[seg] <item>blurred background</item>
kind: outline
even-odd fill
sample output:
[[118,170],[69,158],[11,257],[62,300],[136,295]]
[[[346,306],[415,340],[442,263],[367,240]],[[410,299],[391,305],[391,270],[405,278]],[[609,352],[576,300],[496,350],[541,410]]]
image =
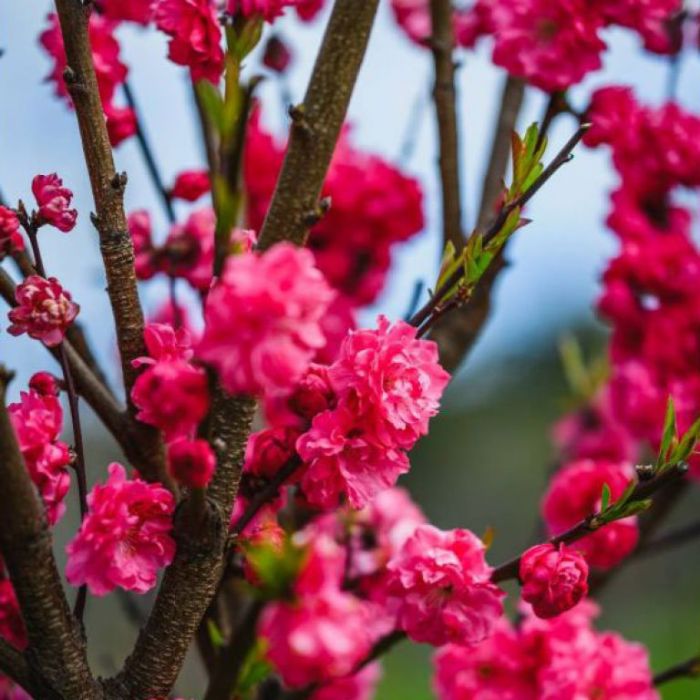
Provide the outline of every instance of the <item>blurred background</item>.
[[[533,223],[515,236],[507,255],[512,264],[500,277],[492,317],[470,358],[447,394],[444,411],[433,423],[431,433],[412,453],[412,472],[403,482],[438,527],[467,527],[480,534],[491,526],[496,534],[489,561],[496,564],[518,552],[533,540],[539,503],[553,454],[549,438],[550,425],[563,412],[568,392],[557,352],[557,340],[565,333],[576,333],[591,354],[604,353],[605,331],[593,314],[600,273],[616,245],[603,223],[615,177],[604,152],[581,150],[527,209]],[[0,191],[9,202],[30,198],[30,181],[35,174],[57,171],[75,193],[80,225],[68,236],[51,229],[41,236],[49,272],[58,276],[82,306],[81,317],[100,356],[114,373],[114,341],[95,233],[89,221],[91,199],[74,116],[43,80],[50,66],[36,40],[52,4],[43,0],[0,4],[0,83],[5,107],[0,112]],[[417,281],[433,282],[440,252],[435,139],[431,104],[432,61],[429,53],[412,45],[396,27],[387,4],[383,5],[349,113],[357,146],[395,161],[410,143],[413,150],[402,166],[423,183],[426,196],[426,231],[396,251],[394,269],[378,305],[364,312],[362,322],[370,324],[379,311],[395,318],[404,314]],[[700,649],[700,543],[628,566],[604,592],[601,623],[650,646],[654,668],[660,670]],[[165,60],[165,40],[154,32],[123,26],[118,32],[130,76],[160,168],[169,183],[177,171],[204,164],[185,73]],[[458,80],[466,230],[473,224],[504,74],[490,63],[487,44],[462,55]],[[583,106],[592,88],[609,83],[632,84],[644,100],[657,104],[665,98],[669,67],[666,60],[643,53],[632,34],[610,31],[604,68],[571,92],[574,106]],[[96,671],[107,675],[117,669],[130,647],[138,627],[122,615],[122,602],[112,597],[89,600],[87,622]],[[422,700],[431,697],[429,649],[405,646],[387,658],[379,700]],[[325,11],[312,25],[301,25],[289,16],[275,26],[294,48],[295,62],[288,81],[293,100],[302,98],[327,15]],[[167,227],[133,138],[116,150],[117,167],[128,172],[127,207],[148,207],[163,236]],[[34,371],[53,368],[38,342],[12,338],[0,331],[0,360],[18,370],[15,394]],[[108,462],[120,455],[86,409],[90,481],[103,480]],[[700,57],[687,51],[683,54],[678,94],[685,106],[700,111]],[[286,126],[278,84],[268,79],[261,89],[268,126],[283,134]],[[202,680],[194,657],[181,677],[177,693],[196,699]],[[545,95],[529,90],[520,128],[542,117]],[[700,683],[679,682],[664,689],[664,698],[700,698]],[[558,119],[550,136],[554,151],[576,127],[568,116]],[[61,550],[78,523],[73,511],[58,525],[57,548]],[[700,496],[692,493],[673,520],[686,523],[700,508]],[[156,309],[166,290],[155,282],[142,289],[147,308]],[[254,55],[247,70],[257,73],[260,60]],[[149,600],[138,600],[137,610],[146,609]]]

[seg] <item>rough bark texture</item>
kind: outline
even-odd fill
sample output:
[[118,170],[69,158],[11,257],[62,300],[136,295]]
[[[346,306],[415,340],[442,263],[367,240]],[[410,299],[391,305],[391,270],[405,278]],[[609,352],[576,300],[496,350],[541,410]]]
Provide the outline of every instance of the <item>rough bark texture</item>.
[[289,145],[273,198],[260,237],[259,247],[264,250],[279,241],[288,240],[298,244],[303,243],[308,233],[309,221],[316,213],[320,194],[365,53],[379,0],[336,0],[303,104],[292,110],[292,123]]
[[68,607],[52,551],[52,539],[35,488],[30,479],[17,444],[5,402],[5,391],[10,375],[0,366],[0,453],[4,457],[0,462],[0,482],[3,486],[3,504],[0,510],[0,550],[15,589],[27,630],[29,645],[24,655],[31,669],[32,689],[37,698],[83,700],[103,697],[101,687],[92,677],[87,663],[85,643],[80,630]]
[[[490,313],[491,307],[491,292],[498,275],[506,265],[502,253],[491,265],[477,287],[472,298],[468,304],[451,312],[438,321],[429,336],[439,344],[441,364],[450,372],[454,373],[468,354],[476,341]],[[524,84],[520,80],[509,77],[506,81],[502,97],[500,110],[488,167],[484,181],[477,224],[477,228],[483,229],[492,217],[497,199],[500,193],[510,154],[510,138],[523,102]]]
[[453,60],[454,39],[453,22],[453,10],[451,0],[431,0],[432,39],[431,44],[434,58],[435,78],[433,96],[436,112],[439,141],[439,165],[441,185],[443,221],[443,245],[452,242],[458,251],[464,244],[464,237],[462,227],[462,216],[460,174],[459,162],[460,158],[460,147],[456,105],[455,66]]
[[[60,23],[67,60],[64,78],[74,104],[95,206],[93,221],[98,233],[107,282],[107,289],[115,321],[116,332],[127,398],[139,371],[130,364],[136,357],[146,354],[143,337],[144,319],[139,299],[135,274],[133,245],[127,227],[123,201],[126,176],[116,172],[98,88],[89,40],[88,25],[91,3],[84,4],[79,0],[56,0],[56,7]],[[139,459],[136,464],[147,477],[165,480],[164,451],[158,432],[146,426],[138,426]],[[130,403],[130,413],[135,414]]]

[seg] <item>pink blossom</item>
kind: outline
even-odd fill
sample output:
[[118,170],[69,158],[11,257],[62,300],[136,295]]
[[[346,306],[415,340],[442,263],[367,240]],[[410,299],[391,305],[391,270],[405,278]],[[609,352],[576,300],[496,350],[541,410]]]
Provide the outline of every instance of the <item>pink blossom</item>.
[[414,641],[425,642],[438,646],[451,642],[469,645],[478,644],[489,637],[503,612],[502,599],[505,594],[490,581],[492,569],[485,561],[485,546],[474,534],[466,530],[442,531],[430,525],[420,525],[405,543],[399,553],[387,564],[390,575],[387,585],[388,594],[396,598],[398,609],[398,624]]
[[348,409],[340,409],[319,413],[313,420],[311,429],[300,438],[297,444],[297,450],[305,465],[302,472],[301,487],[310,504],[326,509],[337,508],[345,499],[354,508],[362,508],[379,492],[394,485],[398,477],[410,468],[405,452],[377,442],[373,435],[372,426],[367,421],[359,420]]
[[72,191],[63,186],[62,180],[57,174],[35,176],[32,182],[32,191],[39,207],[38,214],[40,224],[49,224],[64,232],[68,232],[74,228],[77,217],[77,210],[69,208],[73,195]]
[[0,700],[32,700],[32,698],[18,685],[8,677],[0,674]]
[[170,190],[170,197],[177,199],[181,199],[190,202],[194,202],[211,190],[209,174],[207,170],[185,170],[178,174]]
[[263,64],[268,68],[276,73],[284,73],[289,66],[292,60],[292,53],[287,43],[277,36],[271,36],[268,40],[265,46],[265,51],[263,57]]
[[41,396],[58,396],[60,392],[60,388],[56,377],[48,372],[40,372],[33,374],[29,381],[29,388],[33,390]]
[[370,426],[382,443],[410,449],[420,436],[427,434],[429,419],[438,413],[440,397],[451,376],[439,364],[437,344],[416,338],[416,329],[402,321],[391,324],[385,317],[380,316],[377,330],[359,330],[350,333],[341,346],[338,357],[330,369],[330,381],[341,402],[346,403],[364,417],[366,425]]
[[154,17],[156,26],[170,37],[168,56],[172,62],[190,68],[193,80],[207,80],[215,84],[219,82],[223,69],[224,55],[221,45],[221,31],[217,17],[215,4],[210,0],[156,0],[154,8]]
[[490,3],[489,23],[494,39],[493,61],[513,75],[522,78],[548,92],[563,90],[579,82],[588,73],[601,67],[600,55],[606,46],[598,35],[603,26],[603,19],[587,0],[566,0],[554,3],[547,0],[509,0]]
[[[19,650],[24,650],[28,644],[26,627],[22,618],[17,598],[11,582],[4,574],[0,574],[0,637]],[[0,559],[0,570],[5,567]]]
[[184,224],[175,224],[171,229],[163,249],[159,252],[162,268],[168,275],[185,279],[197,290],[204,293],[208,291],[212,280],[214,260],[214,235],[216,223],[216,215],[210,206],[191,212]]
[[[543,499],[542,512],[550,534],[558,535],[599,510],[604,485],[609,486],[612,502],[619,498],[634,476],[634,471],[630,463],[619,463],[602,460],[582,460],[566,465],[554,476]],[[576,543],[575,548],[581,552],[591,566],[607,569],[613,567],[631,553],[637,543],[638,537],[637,519],[633,517],[616,521],[604,526]]]
[[80,307],[72,301],[70,293],[62,287],[56,278],[52,277],[45,279],[37,275],[31,275],[18,285],[15,292],[17,306],[10,311],[8,315],[11,324],[8,329],[9,333],[16,336],[26,333],[32,338],[40,340],[49,347],[55,347],[63,341],[67,330],[78,314]]
[[324,685],[310,696],[310,700],[372,700],[375,690],[381,676],[381,666],[376,662],[368,665],[356,674],[340,679],[331,681]]
[[7,256],[24,250],[24,241],[19,229],[19,221],[15,212],[7,207],[0,205],[0,260]]
[[227,12],[233,15],[240,14],[245,17],[259,17],[270,23],[282,14],[287,7],[296,5],[299,0],[227,0]]
[[154,587],[158,570],[170,564],[175,553],[175,543],[171,536],[174,501],[172,494],[160,485],[147,483],[138,478],[128,480],[123,466],[115,463],[109,466],[109,478],[105,484],[95,486],[88,496],[89,511],[74,539],[67,546],[68,560],[66,570],[67,581],[76,586],[86,584],[93,595],[102,596],[119,587],[139,593],[144,593]]
[[104,106],[108,135],[112,146],[116,147],[125,140],[135,135],[138,127],[136,114],[132,108],[128,107],[118,107],[110,103]]
[[208,294],[205,310],[205,331],[197,351],[199,358],[215,367],[225,389],[231,393],[283,393],[300,378],[308,366],[316,349],[325,343],[319,323],[333,296],[321,274],[314,266],[311,254],[288,243],[280,243],[262,254],[250,253],[229,257],[221,279]]
[[328,367],[313,363],[286,400],[289,409],[297,416],[307,421],[311,421],[315,416],[326,410],[334,408],[337,402],[337,398],[330,382]]
[[203,369],[195,366],[184,360],[165,360],[157,362],[139,375],[132,389],[131,396],[135,406],[139,409],[137,416],[138,420],[161,429],[164,433],[167,439],[191,435],[207,413],[209,405],[209,394],[207,376]]
[[532,604],[534,613],[541,618],[553,617],[575,606],[587,593],[588,566],[584,558],[577,552],[563,545],[555,546],[547,543],[530,548],[521,556],[519,576],[522,586],[522,596],[524,601]]
[[457,644],[447,644],[437,651],[434,658],[435,672],[433,684],[437,699],[442,700],[540,700],[537,692],[536,671],[529,651],[518,633],[506,619],[502,618],[496,625],[492,636],[478,645],[469,647]]
[[205,488],[210,482],[216,468],[216,455],[207,441],[202,439],[189,440],[181,437],[168,445],[168,468],[169,472],[177,482],[189,488]]
[[[396,22],[411,40],[418,45],[427,46],[432,32],[430,12],[430,0],[392,0],[391,5]],[[477,0],[473,7],[466,9],[454,7],[453,12],[453,17],[455,36],[457,43],[462,46],[471,46],[479,35],[487,29],[479,23],[483,0]]]
[[249,438],[246,449],[245,466],[245,472],[256,477],[269,478],[274,477],[281,468],[296,456],[295,444],[300,432],[294,428],[284,427],[275,427],[253,433]]
[[190,331],[184,327],[176,329],[170,323],[148,323],[144,330],[144,340],[149,356],[137,358],[132,364],[137,367],[147,365],[151,366],[161,361],[190,360],[193,356],[192,339]]
[[58,439],[62,429],[63,414],[60,402],[55,394],[42,394],[33,389],[28,392],[21,392],[20,401],[9,405],[10,417],[26,467],[44,502],[49,523],[53,525],[61,518],[65,511],[64,501],[70,486],[70,477],[68,469],[72,459],[68,446]]
[[305,543],[307,547],[306,555],[293,588],[291,600],[274,602],[266,607],[259,626],[259,634],[267,643],[267,655],[288,687],[296,688],[348,675],[368,653],[372,643],[369,627],[368,609],[357,597],[339,590],[345,565],[343,550],[328,537],[318,536]]
[[[88,26],[91,49],[101,100],[108,122],[111,114],[110,137],[116,139],[111,145],[115,145],[124,138],[135,133],[135,116],[129,109],[119,108],[114,105],[114,98],[117,87],[125,81],[129,69],[120,59],[120,47],[115,35],[115,22],[97,13],[91,13]],[[53,61],[53,66],[47,78],[54,86],[56,94],[66,100],[72,107],[72,101],[63,77],[67,64],[61,31],[56,13],[50,13],[47,18],[49,26],[42,32],[39,38],[41,44]],[[109,4],[125,6],[126,2],[109,0]],[[127,0],[127,2],[135,2],[138,0]]]
[[141,280],[147,280],[153,277],[157,271],[157,262],[154,257],[154,245],[152,239],[152,231],[150,215],[146,210],[137,210],[130,213],[127,218],[127,224],[134,248],[135,258],[135,269],[137,278]]
[[296,0],[295,4],[296,12],[301,20],[307,22],[313,20],[323,7],[326,0]]
[[143,25],[147,25],[151,21],[153,12],[153,0],[100,0],[99,4],[101,12],[106,18],[116,21],[131,21]]

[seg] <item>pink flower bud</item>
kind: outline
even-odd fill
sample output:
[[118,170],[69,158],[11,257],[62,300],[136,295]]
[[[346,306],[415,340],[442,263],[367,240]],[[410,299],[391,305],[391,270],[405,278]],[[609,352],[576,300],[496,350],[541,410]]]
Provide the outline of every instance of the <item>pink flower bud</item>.
[[284,73],[290,64],[292,59],[292,55],[290,50],[286,43],[276,36],[271,36],[266,45],[263,60],[264,65],[271,70],[278,73]]
[[274,476],[296,453],[295,444],[300,434],[295,428],[278,427],[260,431],[251,435],[246,452],[246,462],[245,471],[254,475],[268,478]]
[[290,397],[288,403],[290,409],[303,418],[310,420],[316,415],[335,406],[336,397],[328,378],[328,368],[321,365],[312,364]]
[[127,218],[127,227],[132,240],[135,256],[135,269],[137,278],[141,280],[147,280],[153,277],[157,271],[157,266],[155,258],[155,252],[152,240],[152,230],[150,216],[146,210],[136,210],[129,214]]
[[209,172],[205,170],[187,170],[178,174],[170,191],[171,198],[181,199],[190,202],[194,202],[211,190]]
[[8,329],[9,333],[16,336],[26,333],[32,338],[40,340],[50,347],[58,346],[63,340],[67,329],[78,314],[79,306],[72,301],[70,293],[64,290],[56,278],[45,279],[37,275],[31,275],[16,288],[15,296],[18,306],[10,311],[8,315],[12,324]]
[[31,377],[28,386],[42,396],[56,396],[61,392],[56,378],[48,372],[38,372]]
[[69,208],[73,195],[72,191],[64,187],[62,180],[56,173],[46,175],[36,175],[32,182],[32,191],[39,206],[38,214],[41,223],[51,225],[64,232],[69,232],[74,228],[77,217],[77,210]]
[[209,483],[214,473],[216,465],[216,458],[212,449],[206,441],[201,439],[192,440],[184,439],[178,439],[168,446],[169,472],[177,482],[189,488],[205,488]]
[[532,547],[524,553],[521,559],[519,576],[522,583],[522,598],[533,606],[534,613],[539,617],[544,619],[556,616],[574,607],[588,593],[588,565],[581,554],[568,548],[562,544],[558,546],[547,543]]
[[118,107],[109,102],[104,105],[104,110],[107,123],[107,128],[110,142],[113,147],[117,146],[127,139],[136,134],[137,130],[137,121],[135,112],[129,107]]
[[7,207],[0,206],[0,261],[7,255],[11,255],[24,249],[24,242],[19,229],[19,221],[15,212]]

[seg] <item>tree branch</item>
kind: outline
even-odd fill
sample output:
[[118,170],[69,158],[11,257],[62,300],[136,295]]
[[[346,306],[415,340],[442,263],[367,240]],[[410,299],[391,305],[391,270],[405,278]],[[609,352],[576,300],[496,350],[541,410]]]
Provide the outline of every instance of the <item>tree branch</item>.
[[[686,463],[680,463],[666,470],[650,480],[638,482],[628,501],[630,503],[644,500],[660,492],[664,489],[670,489],[680,483],[684,483],[688,468]],[[550,539],[549,542],[554,545],[573,543],[607,525],[600,522],[601,513],[597,512],[592,514],[565,532]],[[492,581],[498,583],[519,577],[520,561],[522,557],[518,557],[495,568],[492,575]]]
[[[115,321],[117,341],[130,416],[136,415],[129,394],[139,371],[132,366],[132,360],[146,354],[143,336],[144,320],[139,299],[135,274],[133,245],[127,227],[123,201],[126,175],[116,173],[93,63],[88,30],[90,5],[77,0],[55,0],[67,59],[64,79],[75,108],[95,206],[93,222],[98,232],[107,282],[107,289]],[[148,426],[139,425],[137,429],[144,459],[136,464],[148,478],[166,481],[164,448],[159,433]]]
[[92,677],[87,663],[85,643],[77,624],[69,609],[53,555],[51,535],[42,509],[20,453],[5,402],[6,387],[12,376],[6,369],[0,367],[0,453],[4,457],[0,462],[0,481],[3,486],[3,505],[0,509],[0,548],[18,599],[28,635],[29,645],[25,654],[30,666],[35,687],[41,688],[37,696],[43,698],[69,698],[84,699],[101,697],[101,688]]
[[[491,298],[491,290],[500,272],[506,266],[502,254],[494,260],[482,279],[469,303],[442,318],[432,331],[431,338],[437,342],[440,350],[440,362],[448,371],[455,372],[476,341],[490,312]],[[488,165],[484,179],[477,223],[477,229],[482,230],[493,216],[494,208],[500,194],[509,158],[511,138],[522,105],[525,87],[523,81],[509,76],[506,80],[502,96],[498,119]]]
[[365,53],[378,5],[378,0],[336,0],[312,74],[303,104],[291,110],[292,122],[288,148],[273,198],[260,235],[259,248],[263,250],[285,239],[301,245],[307,237],[309,215],[316,210],[324,181],[346,114],[350,99]]
[[684,678],[690,679],[700,677],[700,656],[694,656],[687,660],[671,667],[655,675],[653,680],[654,686],[658,687],[668,682]]
[[433,96],[436,112],[439,142],[439,167],[441,184],[443,223],[443,246],[451,241],[458,252],[465,243],[462,227],[461,193],[459,160],[460,154],[456,104],[455,67],[453,60],[454,41],[452,0],[430,0],[430,7],[432,26],[432,35],[430,43],[434,57],[435,77]]

